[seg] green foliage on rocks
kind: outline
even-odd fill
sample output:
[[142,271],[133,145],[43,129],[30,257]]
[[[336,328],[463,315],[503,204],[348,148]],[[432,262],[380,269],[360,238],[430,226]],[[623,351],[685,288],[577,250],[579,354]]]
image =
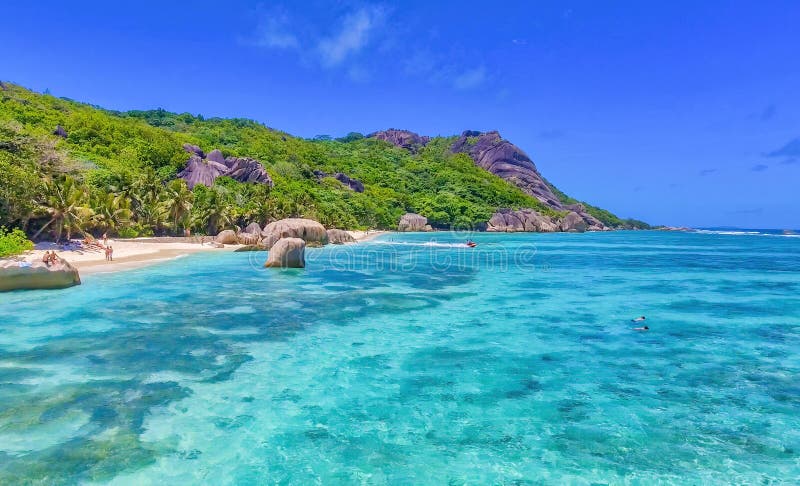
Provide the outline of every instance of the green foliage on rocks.
[[34,244],[27,237],[24,232],[17,228],[10,230],[4,227],[0,226],[0,258],[19,254],[34,249]]
[[[83,233],[124,235],[183,234],[187,230],[208,234],[255,221],[261,224],[284,217],[305,217],[318,220],[326,226],[352,229],[394,228],[402,214],[413,211],[425,215],[437,228],[473,227],[485,222],[497,208],[533,208],[550,215],[554,212],[518,188],[476,166],[467,155],[450,153],[451,138],[438,137],[414,154],[385,142],[354,133],[341,138],[317,137],[312,140],[295,137],[250,120],[209,118],[159,110],[116,112],[35,92],[7,83],[0,93],[0,224],[21,228],[29,235],[59,238]],[[187,142],[208,152],[219,148],[225,156],[248,157],[260,161],[274,182],[274,186],[244,183],[222,177],[210,188],[199,185],[192,190],[174,179],[190,157],[182,147]],[[315,171],[345,174],[364,183],[364,193],[354,192],[332,177],[317,178]]]

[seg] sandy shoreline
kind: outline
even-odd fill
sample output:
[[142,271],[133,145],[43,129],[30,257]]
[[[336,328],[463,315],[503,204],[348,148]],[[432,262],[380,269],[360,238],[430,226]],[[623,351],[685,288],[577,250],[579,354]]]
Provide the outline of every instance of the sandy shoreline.
[[[142,238],[121,240],[109,239],[108,243],[113,249],[113,261],[106,261],[104,251],[99,248],[62,249],[58,244],[44,242],[37,244],[35,249],[22,255],[16,259],[32,262],[41,260],[44,253],[50,250],[55,251],[57,255],[76,267],[82,275],[125,270],[137,268],[173,259],[185,255],[201,252],[215,252],[234,251],[242,245],[226,245],[222,248],[217,248],[209,243],[202,244],[198,241],[190,242],[183,238]],[[371,230],[372,231],[348,231],[357,242],[366,242],[388,232]],[[208,237],[209,242],[213,239]]]

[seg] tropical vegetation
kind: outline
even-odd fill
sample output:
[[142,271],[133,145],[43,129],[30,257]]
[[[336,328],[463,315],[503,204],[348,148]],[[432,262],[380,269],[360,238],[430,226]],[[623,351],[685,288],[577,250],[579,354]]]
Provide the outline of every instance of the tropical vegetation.
[[[553,215],[553,211],[512,185],[477,167],[467,155],[450,153],[451,138],[438,137],[415,154],[354,132],[338,140],[325,137],[302,139],[246,119],[206,119],[199,115],[169,113],[163,110],[116,112],[4,83],[0,85],[0,224],[20,229],[33,238],[63,239],[88,233],[127,236],[197,233],[214,234],[221,229],[289,217],[312,217],[327,226],[354,229],[395,227],[400,216],[409,211],[424,214],[435,227],[473,227],[487,220],[498,207],[529,207]],[[208,151],[219,148],[226,155],[259,159],[274,182],[274,186],[238,182],[228,177],[219,177],[211,188],[199,185],[191,189],[177,176],[189,157],[182,147],[187,142]],[[364,183],[364,193],[354,192],[332,177],[319,178],[319,171],[329,174],[341,172]],[[625,223],[605,211],[599,219]]]

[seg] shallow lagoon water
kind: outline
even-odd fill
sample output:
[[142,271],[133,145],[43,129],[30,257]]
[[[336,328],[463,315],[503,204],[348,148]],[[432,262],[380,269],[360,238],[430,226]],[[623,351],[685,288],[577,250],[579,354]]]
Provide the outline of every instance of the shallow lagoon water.
[[[372,243],[309,250],[309,268],[283,271],[261,269],[265,253],[197,254],[140,270],[86,276],[82,286],[60,291],[0,293],[0,484],[93,482],[119,484],[359,484],[720,483],[793,482],[800,474],[800,241],[773,235],[617,232],[590,234],[471,234],[479,248],[462,248],[464,236],[446,233],[390,235]],[[650,332],[632,332],[631,317],[646,314]]]

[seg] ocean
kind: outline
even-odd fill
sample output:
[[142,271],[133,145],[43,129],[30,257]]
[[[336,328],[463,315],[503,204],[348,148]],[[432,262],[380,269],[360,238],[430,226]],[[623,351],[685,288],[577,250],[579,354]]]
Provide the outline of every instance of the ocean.
[[[0,483],[219,484],[669,484],[794,483],[800,476],[800,238],[774,232],[708,231],[692,233],[647,231],[574,234],[389,234],[373,242],[308,250],[306,269],[263,269],[264,252],[195,254],[142,269],[84,276],[82,286],[56,291],[0,293]],[[479,243],[473,250],[463,244],[468,237]],[[632,330],[645,323],[649,331]]]

